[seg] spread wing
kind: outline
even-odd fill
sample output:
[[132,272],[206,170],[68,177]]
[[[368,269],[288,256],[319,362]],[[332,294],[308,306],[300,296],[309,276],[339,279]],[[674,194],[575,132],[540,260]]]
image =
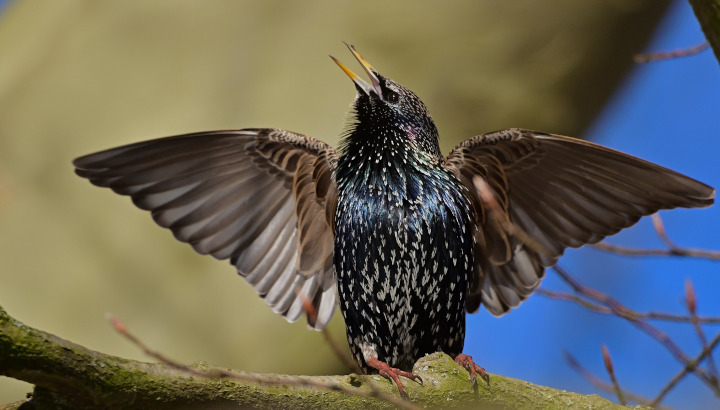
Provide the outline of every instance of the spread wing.
[[[476,259],[478,263],[475,276],[470,282],[467,305],[468,312],[476,312],[481,302],[493,315],[502,315],[525,300],[539,284],[546,267],[552,266],[568,247],[577,247],[598,241],[636,223],[640,217],[665,209],[680,207],[706,207],[712,205],[715,192],[713,188],[676,172],[626,154],[583,140],[519,129],[509,129],[473,137],[456,146],[446,159],[444,165],[454,172],[471,193],[478,229],[476,233]],[[540,246],[534,248],[491,221],[472,181],[475,176],[481,177],[492,191],[505,218],[524,231]]]
[[338,153],[320,140],[278,129],[245,129],[234,131],[220,131],[189,134],[136,143],[88,155],[75,160],[76,173],[101,187],[109,187],[118,194],[131,196],[137,207],[150,211],[157,224],[171,230],[177,239],[190,245],[201,254],[209,254],[218,259],[228,259],[274,311],[295,322],[304,311],[298,290],[312,302],[317,313],[317,318],[308,317],[309,324],[318,330],[324,328],[335,311],[337,293],[333,271],[333,237],[332,224],[337,196],[333,174]]

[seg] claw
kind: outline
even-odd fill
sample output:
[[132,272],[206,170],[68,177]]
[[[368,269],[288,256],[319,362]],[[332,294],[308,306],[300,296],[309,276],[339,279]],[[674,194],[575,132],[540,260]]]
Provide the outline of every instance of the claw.
[[489,386],[490,384],[489,376],[485,369],[476,364],[473,360],[471,356],[462,353],[455,356],[455,362],[459,364],[463,367],[469,371],[473,390],[477,388],[477,376],[479,373],[480,376]]
[[407,392],[399,377],[400,376],[407,378],[414,381],[419,381],[419,384],[423,385],[423,381],[421,377],[410,372],[391,367],[386,363],[372,357],[367,363],[368,366],[377,369],[380,375],[393,381],[396,385],[402,397],[406,399],[409,399]]

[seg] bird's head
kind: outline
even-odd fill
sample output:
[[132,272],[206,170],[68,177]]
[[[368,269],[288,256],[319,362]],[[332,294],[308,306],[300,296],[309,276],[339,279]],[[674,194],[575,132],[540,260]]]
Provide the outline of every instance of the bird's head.
[[422,100],[412,91],[379,73],[357,52],[353,46],[345,43],[359,62],[370,79],[370,83],[366,82],[335,58],[330,56],[335,62],[353,81],[358,91],[353,106],[355,121],[350,125],[348,138],[378,138],[382,141],[385,137],[398,138],[434,156],[440,156],[437,128]]

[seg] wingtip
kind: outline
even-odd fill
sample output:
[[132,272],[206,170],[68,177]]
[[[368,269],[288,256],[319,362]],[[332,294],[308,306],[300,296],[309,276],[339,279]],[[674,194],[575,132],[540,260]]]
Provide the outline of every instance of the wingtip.
[[716,189],[709,186],[701,183],[702,187],[705,191],[693,196],[689,199],[687,203],[682,205],[682,207],[689,208],[707,208],[715,204]]
[[715,197],[717,192],[716,189],[712,188],[711,187],[711,191],[709,194],[706,199],[708,203],[708,206],[714,204]]

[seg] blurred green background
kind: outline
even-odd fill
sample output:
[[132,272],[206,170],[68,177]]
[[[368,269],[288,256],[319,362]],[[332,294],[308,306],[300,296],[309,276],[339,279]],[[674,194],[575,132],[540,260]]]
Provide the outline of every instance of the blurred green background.
[[[409,0],[388,2],[170,1],[21,0],[8,2],[0,20],[0,305],[20,321],[93,349],[125,357],[147,360],[137,349],[115,333],[103,318],[110,311],[150,346],[184,363],[202,359],[213,365],[252,371],[304,374],[347,373],[318,334],[273,314],[227,263],[196,255],[124,198],[94,187],[74,175],[70,160],[80,155],[135,141],[195,131],[250,127],[280,127],[336,143],[355,88],[326,55],[333,54],[355,71],[362,72],[340,41],[350,41],[379,71],[415,91],[427,103],[441,132],[443,151],[474,134],[509,127],[523,127],[578,136],[607,101],[631,65],[631,55],[642,49],[668,2],[652,0],[483,1],[430,2]],[[0,403],[21,399],[30,386],[0,377]],[[343,324],[338,314],[330,327],[340,345],[345,347]]]

